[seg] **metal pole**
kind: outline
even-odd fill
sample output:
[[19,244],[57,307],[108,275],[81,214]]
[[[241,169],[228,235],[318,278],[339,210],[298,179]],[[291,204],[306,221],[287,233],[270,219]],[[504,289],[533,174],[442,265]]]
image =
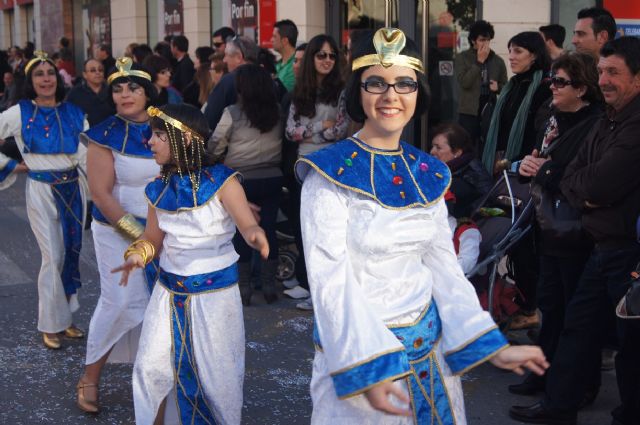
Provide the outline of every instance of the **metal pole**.
[[393,0],[385,0],[385,27],[389,27],[391,26],[392,16],[392,12],[391,1]]
[[[429,44],[428,46],[429,38],[429,0],[421,0],[423,8],[422,13],[422,33],[421,35],[422,59],[426,72],[425,78],[428,80],[429,70]],[[428,111],[421,117],[420,134],[420,148],[424,151],[428,151],[428,140],[427,136],[428,122]]]

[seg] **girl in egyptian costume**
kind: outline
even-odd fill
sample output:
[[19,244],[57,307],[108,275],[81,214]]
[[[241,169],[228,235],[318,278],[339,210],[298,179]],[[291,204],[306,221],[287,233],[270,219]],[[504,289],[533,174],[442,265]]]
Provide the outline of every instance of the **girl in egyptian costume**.
[[482,310],[473,287],[466,279],[456,259],[443,196],[450,185],[451,173],[444,163],[399,139],[406,123],[426,110],[427,92],[423,84],[424,68],[413,43],[398,29],[384,28],[377,31],[371,41],[363,41],[354,57],[351,79],[347,86],[348,112],[355,121],[364,122],[363,129],[351,137],[300,159],[296,165],[296,175],[303,182],[301,218],[305,253],[315,315],[314,341],[316,348],[311,385],[312,424],[432,424],[445,425],[466,423],[460,375],[487,360],[500,367],[522,373],[526,367],[541,375],[548,364],[538,347],[510,347],[487,312]]
[[26,64],[25,93],[27,97],[0,114],[0,139],[14,137],[25,163],[19,163],[0,153],[0,190],[7,188],[15,182],[18,173],[27,173],[26,192],[27,216],[41,252],[42,261],[38,278],[38,330],[42,332],[44,345],[51,349],[61,348],[60,332],[71,338],[82,338],[85,333],[73,325],[72,315],[79,307],[77,293],[80,286],[79,261],[85,217],[86,181],[84,174],[86,158],[86,149],[79,141],[79,134],[89,126],[81,109],[70,103],[64,101],[64,84],[53,62],[45,52],[35,51],[35,57]]
[[145,315],[138,353],[134,366],[133,389],[136,423],[140,425],[153,424],[158,415],[163,415],[161,405],[167,399],[165,423],[200,424],[239,424],[241,416],[245,342],[241,300],[238,285],[237,254],[233,247],[232,240],[237,228],[247,243],[267,259],[269,248],[264,231],[257,225],[235,172],[205,155],[205,140],[209,132],[205,117],[190,105],[166,105],[160,109],[148,108],[153,132],[150,144],[155,159],[162,167],[161,176],[145,188],[149,209],[145,231],[125,252],[125,263],[113,271],[123,271],[121,283],[126,285],[130,273],[136,268],[141,268],[159,253],[160,272]]
[[81,410],[91,413],[98,413],[98,386],[102,370],[106,362],[117,363],[133,363],[135,359],[142,323],[152,287],[157,277],[157,261],[152,262],[142,270],[136,270],[130,275],[131,284],[124,288],[119,286],[119,277],[110,271],[121,263],[121,255],[132,241],[138,238],[143,232],[147,214],[147,203],[144,192],[145,187],[158,176],[160,170],[147,143],[152,136],[146,109],[155,97],[155,89],[152,84],[150,75],[132,62],[130,58],[125,57],[117,59],[115,71],[108,76],[109,94],[117,113],[80,135],[88,145],[87,159],[89,187],[94,205],[93,212],[92,231],[100,280],[100,296],[90,323],[84,372],[77,385],[77,405]]

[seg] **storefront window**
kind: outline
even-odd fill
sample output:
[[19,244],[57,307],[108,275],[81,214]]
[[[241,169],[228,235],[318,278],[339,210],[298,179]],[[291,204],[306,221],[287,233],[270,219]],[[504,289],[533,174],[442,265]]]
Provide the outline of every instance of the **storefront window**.
[[74,48],[76,63],[81,64],[88,57],[93,57],[95,47],[102,43],[111,44],[111,33],[110,0],[73,0],[73,33],[81,36],[74,37]]
[[557,23],[563,26],[566,31],[566,36],[564,44],[565,49],[572,49],[572,36],[577,17],[577,12],[584,8],[600,6],[596,0],[555,0],[554,6],[557,11]]
[[148,43],[152,48],[167,35],[180,35],[184,33],[184,25],[183,0],[147,0]]
[[342,0],[340,4],[341,26],[340,42],[343,46],[346,45],[348,37],[350,31],[365,29],[375,30],[385,26],[386,3],[390,9],[391,17],[390,26],[398,26],[397,9],[397,0]]

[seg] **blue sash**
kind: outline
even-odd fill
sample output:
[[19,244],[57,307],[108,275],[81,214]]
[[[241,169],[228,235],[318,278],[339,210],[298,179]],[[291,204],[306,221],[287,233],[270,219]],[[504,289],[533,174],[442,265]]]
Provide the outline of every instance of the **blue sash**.
[[237,264],[235,263],[227,268],[210,273],[188,276],[180,276],[160,270],[159,284],[171,293],[170,302],[172,333],[173,338],[172,345],[174,373],[176,379],[175,386],[178,403],[179,414],[183,424],[203,425],[216,423],[212,410],[208,404],[198,375],[197,360],[194,355],[191,328],[190,302],[192,296],[215,291],[229,287],[237,283],[238,279],[238,273]]
[[455,423],[450,400],[444,382],[441,369],[436,356],[436,344],[441,336],[442,327],[436,304],[432,301],[427,311],[417,324],[410,326],[389,328],[404,345],[411,367],[411,373],[408,377],[408,385],[414,414],[415,422],[419,424],[428,423],[447,425],[454,425]]
[[83,223],[83,202],[78,181],[78,172],[76,167],[68,170],[56,171],[29,171],[28,176],[32,179],[50,185],[60,219],[62,229],[65,253],[63,267],[61,271],[61,278],[66,296],[74,294],[81,285],[79,270],[79,256],[82,245]]

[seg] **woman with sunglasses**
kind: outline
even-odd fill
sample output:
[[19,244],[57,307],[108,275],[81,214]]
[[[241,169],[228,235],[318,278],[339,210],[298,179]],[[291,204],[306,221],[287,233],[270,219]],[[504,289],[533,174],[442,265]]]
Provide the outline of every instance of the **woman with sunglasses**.
[[[552,115],[547,121],[535,149],[520,162],[518,171],[521,176],[532,179],[532,193],[538,204],[542,197],[553,199],[555,208],[567,203],[559,188],[566,167],[574,159],[592,127],[603,112],[603,100],[598,84],[598,76],[595,60],[589,55],[581,53],[568,53],[559,57],[551,66]],[[538,307],[542,313],[542,324],[538,342],[550,362],[553,358],[563,326],[565,309],[573,294],[593,245],[583,236],[579,215],[576,210],[572,219],[566,216],[564,224],[572,223],[567,232],[555,234],[546,230],[550,227],[544,222],[551,217],[540,213],[536,214],[536,246],[540,256],[540,277],[537,293]],[[544,390],[544,378],[531,374],[520,384],[510,386],[509,390],[514,394],[531,395]],[[593,374],[600,374],[599,365],[594,365]]]
[[26,97],[0,115],[0,138],[13,137],[24,161],[20,163],[0,153],[0,190],[8,187],[15,182],[17,173],[27,173],[26,192],[27,216],[41,252],[42,261],[38,279],[38,330],[42,332],[44,344],[47,348],[58,350],[61,346],[60,334],[70,338],[83,338],[85,333],[73,325],[72,315],[79,307],[76,293],[80,287],[79,262],[85,214],[86,182],[83,178],[86,160],[86,148],[78,142],[80,133],[88,127],[83,111],[73,103],[63,102],[65,93],[62,79],[53,62],[45,52],[37,51],[34,58],[25,65],[25,93]]
[[109,272],[121,262],[122,254],[129,244],[141,234],[144,229],[147,207],[143,188],[161,172],[146,142],[152,137],[146,108],[155,100],[155,91],[149,73],[126,56],[116,61],[116,67],[108,78],[109,101],[115,106],[116,114],[81,135],[88,145],[87,161],[89,186],[94,204],[92,230],[100,280],[100,296],[90,323],[84,372],[77,385],[77,406],[85,412],[95,413],[99,412],[98,387],[102,370],[107,361],[114,363],[131,363],[135,360],[142,321],[156,275],[156,270],[152,262],[145,270],[135,271],[131,277],[136,283],[123,288],[118,285],[119,278]]
[[313,405],[312,424],[465,424],[465,416],[459,375],[489,359],[497,366],[520,372],[524,366],[541,374],[548,365],[538,347],[510,347],[487,312],[482,310],[473,287],[464,277],[454,251],[443,197],[450,184],[451,173],[445,164],[399,139],[404,127],[427,109],[428,99],[423,65],[414,43],[398,29],[383,28],[357,46],[346,91],[348,115],[365,123],[357,135],[299,159],[296,168],[297,177],[303,182],[301,217],[307,267],[314,305],[316,350],[311,385]]
[[[304,52],[302,66],[296,80],[285,130],[285,135],[287,139],[298,143],[298,155],[305,155],[321,149],[345,137],[351,120],[346,112],[346,104],[343,89],[344,85],[341,68],[341,63],[336,42],[330,35],[317,35],[310,40]],[[300,253],[296,266],[296,279],[292,282],[301,284],[284,292],[294,298],[308,297],[308,286],[305,269],[299,225],[293,225],[296,236],[296,244]],[[300,189],[298,185],[292,194],[292,205],[296,205],[296,210],[291,212],[294,223],[298,223]],[[312,307],[309,299],[299,304],[299,309],[310,310]]]

